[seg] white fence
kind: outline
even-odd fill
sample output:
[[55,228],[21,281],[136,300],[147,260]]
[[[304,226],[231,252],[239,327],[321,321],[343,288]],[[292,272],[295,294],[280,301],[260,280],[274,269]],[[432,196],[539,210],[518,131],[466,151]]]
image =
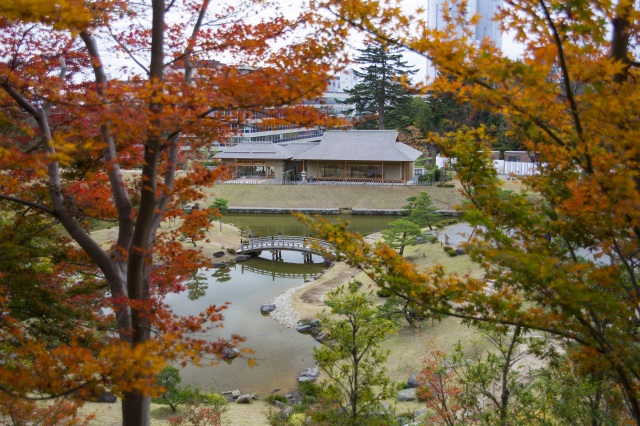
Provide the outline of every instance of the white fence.
[[[493,160],[493,165],[499,175],[503,175],[507,176],[512,175],[522,176],[538,174],[539,170],[538,163],[513,162],[502,160]],[[439,154],[436,158],[436,165],[440,168],[452,169],[457,161],[457,159],[453,158],[441,157]]]
[[404,186],[415,185],[416,181],[398,182],[361,181],[340,180],[342,181],[291,181],[289,180],[285,181],[273,179],[232,179],[234,180],[219,181],[218,184],[231,184],[246,185],[250,184],[261,185],[315,185],[352,186],[356,185],[367,186]]

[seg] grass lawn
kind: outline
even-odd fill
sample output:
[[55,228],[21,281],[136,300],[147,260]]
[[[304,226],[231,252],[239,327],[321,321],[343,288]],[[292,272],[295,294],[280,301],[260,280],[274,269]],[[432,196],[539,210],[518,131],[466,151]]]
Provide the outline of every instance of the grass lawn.
[[434,204],[439,209],[452,209],[463,200],[458,188],[411,186],[369,186],[297,185],[262,185],[240,184],[223,184],[213,187],[210,191],[210,199],[217,197],[227,199],[230,207],[297,208],[347,208],[380,209],[401,209],[406,203],[407,198],[425,191],[429,193]]
[[[419,372],[424,364],[424,360],[430,350],[437,349],[447,354],[451,353],[457,343],[462,342],[466,348],[471,348],[473,342],[482,345],[480,337],[476,331],[462,324],[460,318],[448,317],[440,321],[427,320],[421,323],[419,329],[414,329],[404,325],[396,335],[391,336],[383,345],[392,351],[387,364],[387,368],[392,381],[405,382],[410,374]],[[405,248],[405,257],[413,261],[420,270],[441,263],[449,273],[468,274],[474,277],[481,277],[484,273],[483,269],[477,264],[472,262],[468,255],[462,255],[451,257],[444,252],[440,243],[433,244],[429,243]],[[365,284],[373,286],[372,282],[367,280]],[[384,303],[384,299],[379,299],[377,303]],[[374,289],[378,287],[370,287]]]

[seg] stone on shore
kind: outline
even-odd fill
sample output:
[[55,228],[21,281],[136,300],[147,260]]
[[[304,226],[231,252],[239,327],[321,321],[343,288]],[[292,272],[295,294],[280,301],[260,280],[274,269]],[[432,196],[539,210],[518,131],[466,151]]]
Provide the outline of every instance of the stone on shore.
[[254,395],[248,394],[243,394],[245,395],[241,395],[236,398],[236,403],[243,404],[248,404],[252,402],[253,396]]
[[304,382],[315,382],[320,373],[320,369],[317,367],[311,367],[313,368],[308,368],[302,371],[298,377],[298,381],[299,383]]
[[397,395],[397,401],[399,402],[403,402],[414,401],[417,399],[416,392],[416,388],[411,388],[409,389],[404,389],[399,391]]
[[276,309],[276,305],[272,304],[262,304],[260,308],[261,314],[263,315],[267,315],[269,314]]

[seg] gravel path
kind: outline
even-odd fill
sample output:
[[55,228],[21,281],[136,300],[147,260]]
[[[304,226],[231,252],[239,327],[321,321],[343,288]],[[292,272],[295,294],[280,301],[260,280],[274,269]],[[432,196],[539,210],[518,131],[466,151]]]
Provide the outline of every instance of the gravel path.
[[296,328],[297,323],[301,320],[301,314],[293,309],[292,298],[293,294],[298,290],[309,286],[313,282],[307,282],[302,285],[290,288],[283,293],[275,297],[270,303],[276,306],[276,309],[270,313],[270,317],[278,322],[282,325],[289,328]]
[[[294,308],[293,299],[294,294],[299,290],[309,287],[317,282],[309,281],[299,286],[293,287],[288,289],[283,293],[275,297],[270,303],[276,306],[276,309],[269,314],[271,318],[288,328],[295,328],[301,319],[301,314]],[[317,285],[301,294],[299,299],[304,303],[314,305],[323,305],[323,299],[326,292],[347,282],[358,272],[358,268],[346,267],[340,268],[338,273],[330,279],[325,279]],[[370,244],[381,237],[381,233],[375,233],[365,237],[365,241]]]

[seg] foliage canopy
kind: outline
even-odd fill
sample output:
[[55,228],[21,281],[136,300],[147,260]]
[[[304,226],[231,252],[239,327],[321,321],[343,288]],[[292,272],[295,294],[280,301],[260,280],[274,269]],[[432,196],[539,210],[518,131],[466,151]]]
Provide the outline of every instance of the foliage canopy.
[[464,14],[465,2],[457,2],[445,14],[446,25],[438,29],[429,28],[421,11],[405,15],[395,2],[316,0],[313,6],[331,11],[339,28],[356,28],[389,43],[407,47],[428,57],[440,73],[429,89],[450,95],[479,109],[501,113],[515,129],[527,151],[535,153],[541,173],[520,179],[532,196],[522,193],[504,193],[486,149],[494,142],[483,128],[459,130],[433,139],[449,157],[456,157],[458,176],[469,202],[465,207],[465,219],[478,229],[465,250],[487,270],[483,280],[446,274],[439,265],[422,272],[384,246],[368,247],[334,227],[326,226],[321,236],[335,242],[352,263],[360,266],[380,284],[401,290],[434,316],[453,315],[472,321],[488,321],[534,328],[565,339],[565,348],[578,373],[599,372],[623,394],[629,416],[640,425],[640,358],[637,353],[640,318],[640,145],[637,141],[640,93],[636,54],[639,10],[634,2],[516,0],[507,2],[497,16],[505,30],[513,32],[525,51],[519,59],[508,58],[488,41],[473,43],[470,22],[478,18]]
[[403,60],[402,52],[393,45],[389,45],[375,40],[369,40],[363,48],[358,50],[359,54],[355,59],[357,63],[364,66],[364,71],[353,70],[355,76],[359,78],[359,82],[351,89],[345,91],[349,96],[343,103],[355,105],[354,110],[360,122],[357,126],[363,128],[377,128],[381,130],[392,128],[399,130],[407,127],[410,123],[409,109],[412,101],[412,97],[407,87],[406,78],[417,72]]
[[[197,247],[186,249],[178,239],[184,235],[196,241],[210,225],[208,218],[214,209],[182,210],[181,206],[203,199],[205,189],[226,176],[225,169],[210,171],[200,165],[200,148],[225,138],[246,122],[257,118],[275,125],[294,122],[302,126],[324,120],[321,111],[302,106],[300,101],[323,93],[330,69],[338,62],[331,53],[341,45],[307,12],[287,17],[270,2],[247,0],[214,5],[208,0],[153,1],[144,3],[115,0],[96,3],[72,0],[53,3],[46,1],[2,3],[0,16],[0,199],[15,204],[6,220],[21,220],[24,234],[49,220],[59,225],[83,253],[83,263],[65,262],[42,271],[37,284],[73,293],[90,284],[107,291],[95,293],[82,309],[89,317],[99,311],[114,313],[106,318],[108,331],[90,344],[71,327],[71,334],[52,348],[19,328],[17,305],[17,286],[0,297],[4,317],[0,339],[16,343],[3,353],[16,361],[0,365],[0,408],[14,398],[52,398],[78,390],[81,397],[108,388],[123,398],[123,424],[149,424],[149,396],[155,394],[155,375],[169,361],[215,362],[226,348],[243,340],[235,335],[211,341],[196,334],[217,327],[226,304],[220,302],[198,315],[177,318],[162,300],[165,293],[183,290],[185,280],[210,262]],[[119,224],[113,241],[103,244],[87,231],[96,218]],[[168,230],[159,226],[166,219],[176,219],[177,228]],[[192,166],[180,174],[177,167],[188,162]],[[120,69],[106,69],[115,57]],[[236,64],[221,63],[220,58],[234,58]],[[270,19],[259,19],[267,11]]]
[[[329,377],[322,385],[325,398],[329,401],[337,401],[341,412],[335,420],[339,424],[359,425],[364,423],[366,418],[373,413],[379,403],[393,394],[393,386],[386,374],[384,367],[389,351],[380,348],[381,342],[395,330],[394,322],[379,315],[369,295],[358,291],[358,286],[352,282],[347,289],[339,288],[327,294],[327,304],[331,309],[331,316],[324,312],[319,316],[322,327],[329,332],[328,340],[320,347],[314,350],[314,356],[319,368]],[[343,424],[339,418],[348,418]]]

